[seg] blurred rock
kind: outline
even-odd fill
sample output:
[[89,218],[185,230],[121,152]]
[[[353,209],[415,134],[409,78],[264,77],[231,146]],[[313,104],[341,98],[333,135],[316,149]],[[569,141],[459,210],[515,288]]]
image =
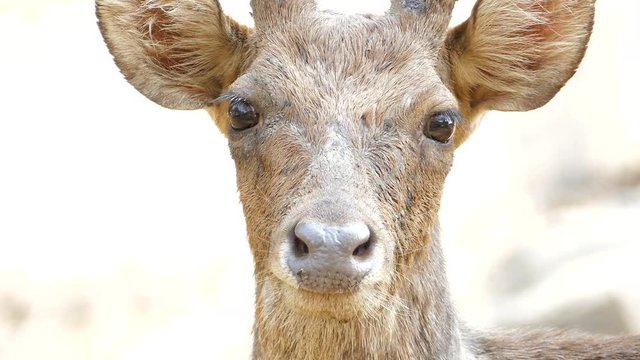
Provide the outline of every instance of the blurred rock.
[[75,330],[79,330],[86,327],[89,323],[91,319],[91,315],[92,309],[90,302],[88,300],[80,298],[69,302],[62,311],[61,315],[61,319],[66,326]]
[[15,330],[21,327],[28,319],[30,315],[30,307],[26,302],[12,295],[5,295],[0,298],[0,320],[8,325]]

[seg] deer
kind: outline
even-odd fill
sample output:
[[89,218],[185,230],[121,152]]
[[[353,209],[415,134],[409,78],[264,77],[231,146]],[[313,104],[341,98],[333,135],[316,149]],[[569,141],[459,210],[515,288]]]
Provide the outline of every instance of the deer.
[[226,139],[236,167],[237,182],[255,267],[255,317],[252,355],[253,359],[410,359],[513,360],[640,359],[640,336],[599,336],[551,329],[478,331],[470,329],[457,317],[448,288],[438,222],[441,194],[457,148],[464,143],[487,111],[527,111],[546,105],[573,75],[585,54],[594,21],[595,0],[477,0],[468,20],[449,29],[454,0],[391,0],[389,10],[381,15],[346,15],[320,9],[314,0],[250,0],[255,27],[245,27],[223,13],[218,0],[95,0],[98,22],[105,43],[126,80],[149,100],[169,109],[207,110]]

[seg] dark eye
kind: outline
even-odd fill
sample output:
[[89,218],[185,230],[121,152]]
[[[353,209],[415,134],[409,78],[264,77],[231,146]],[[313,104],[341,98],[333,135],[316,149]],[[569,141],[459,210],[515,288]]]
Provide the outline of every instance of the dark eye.
[[233,129],[239,131],[247,129],[253,127],[257,124],[259,120],[259,116],[252,105],[243,99],[235,99],[230,102],[229,108],[229,112],[230,124]]
[[441,143],[447,143],[452,137],[454,133],[456,123],[460,116],[456,111],[451,110],[447,111],[433,113],[428,117],[423,130],[425,136]]

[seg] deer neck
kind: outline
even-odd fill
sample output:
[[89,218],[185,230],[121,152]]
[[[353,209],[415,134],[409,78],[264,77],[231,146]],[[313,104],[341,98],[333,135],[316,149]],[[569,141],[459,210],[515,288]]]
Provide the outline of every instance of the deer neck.
[[256,296],[256,322],[254,328],[254,359],[410,359],[471,359],[463,345],[458,322],[449,295],[443,258],[438,239],[431,240],[424,254],[417,256],[407,265],[406,280],[400,285],[390,301],[365,319],[343,320],[313,316],[293,310],[285,305],[283,301],[274,300],[275,289],[269,283],[258,278]]

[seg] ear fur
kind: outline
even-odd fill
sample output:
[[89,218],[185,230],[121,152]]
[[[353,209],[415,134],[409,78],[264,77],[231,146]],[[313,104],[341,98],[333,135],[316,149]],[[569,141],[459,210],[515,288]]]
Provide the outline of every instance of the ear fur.
[[471,16],[466,22],[449,31],[447,38],[447,48],[454,91],[459,101],[466,119],[470,121],[485,110],[520,111],[535,109],[547,103],[573,75],[584,55],[593,25],[595,0],[478,0]]
[[96,0],[96,11],[101,31],[106,43],[118,66],[129,82],[146,97],[164,107],[175,109],[202,109],[234,81],[246,63],[251,51],[249,46],[250,30],[224,15],[217,0]]

